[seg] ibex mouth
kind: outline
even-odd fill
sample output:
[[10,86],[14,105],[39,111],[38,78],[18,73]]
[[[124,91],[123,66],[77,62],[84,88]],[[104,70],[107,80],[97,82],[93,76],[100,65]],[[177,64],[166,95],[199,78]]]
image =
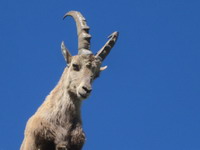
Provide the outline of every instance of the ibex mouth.
[[85,99],[89,96],[86,92],[86,94],[78,93],[79,97],[83,98],[81,99]]
[[55,150],[67,150],[66,146],[60,146],[62,147],[57,147],[57,149]]

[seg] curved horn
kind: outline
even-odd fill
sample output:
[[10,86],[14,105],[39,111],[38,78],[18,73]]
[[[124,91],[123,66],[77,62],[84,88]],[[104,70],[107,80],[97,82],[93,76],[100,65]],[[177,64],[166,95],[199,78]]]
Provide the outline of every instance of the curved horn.
[[77,28],[78,42],[78,54],[91,54],[92,52],[90,50],[90,43],[91,35],[89,33],[89,28],[90,30],[89,26],[87,26],[86,20],[82,15],[80,12],[76,11],[71,11],[67,13],[66,13],[63,18],[64,19],[68,16],[72,16],[74,19],[76,23]]
[[119,34],[117,33],[119,32],[114,32],[108,37],[109,39],[106,43],[98,52],[95,56],[96,57],[100,57],[102,60],[103,61],[109,53],[114,45],[115,45],[115,43],[117,40]]

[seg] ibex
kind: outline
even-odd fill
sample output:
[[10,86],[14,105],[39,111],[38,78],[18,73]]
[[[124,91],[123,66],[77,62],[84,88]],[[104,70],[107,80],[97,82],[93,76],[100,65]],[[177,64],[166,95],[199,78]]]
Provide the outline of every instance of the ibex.
[[118,32],[115,32],[110,35],[109,39],[105,45],[94,55],[90,50],[90,42],[91,36],[89,33],[89,26],[87,26],[85,19],[80,12],[74,11],[70,11],[64,15],[64,19],[68,16],[72,16],[76,22],[78,38],[78,55],[72,56],[69,51],[64,44],[64,42],[61,43],[61,47],[62,53],[68,65],[64,70],[59,82],[46,98],[42,105],[38,109],[34,115],[28,120],[25,131],[24,139],[21,146],[20,150],[81,150],[83,146],[85,139],[85,135],[82,128],[81,111],[81,106],[82,100],[87,98],[90,94],[92,90],[92,84],[95,79],[99,76],[100,72],[106,69],[106,67],[101,67],[102,62],[106,57],[109,53],[111,49],[114,45],[116,41],[118,36]]

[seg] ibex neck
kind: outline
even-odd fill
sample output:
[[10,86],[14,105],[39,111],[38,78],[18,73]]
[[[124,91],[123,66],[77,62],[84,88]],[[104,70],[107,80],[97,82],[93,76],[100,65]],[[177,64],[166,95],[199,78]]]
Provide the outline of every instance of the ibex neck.
[[76,123],[81,123],[81,114],[80,109],[81,105],[81,101],[76,98],[76,96],[71,95],[68,90],[67,88],[68,78],[67,72],[67,68],[66,68],[63,73],[61,78],[57,85],[50,93],[47,97],[44,103],[38,111],[46,111],[46,112],[48,116],[47,118],[57,124],[65,125],[66,124],[73,123],[78,122]]

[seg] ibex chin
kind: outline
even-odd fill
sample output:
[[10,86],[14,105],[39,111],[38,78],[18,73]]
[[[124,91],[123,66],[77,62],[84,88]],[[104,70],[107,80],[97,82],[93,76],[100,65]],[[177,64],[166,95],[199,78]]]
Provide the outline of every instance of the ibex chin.
[[106,69],[106,67],[101,67],[101,63],[106,57],[109,53],[111,49],[114,45],[116,41],[118,36],[118,32],[115,32],[110,35],[109,39],[105,45],[94,55],[90,50],[90,42],[91,36],[89,33],[89,26],[87,26],[85,19],[80,12],[74,11],[70,11],[64,15],[64,19],[68,16],[72,16],[76,22],[78,38],[78,55],[72,56],[67,48],[65,47],[64,42],[61,43],[61,47],[62,53],[68,65],[64,70],[59,82],[46,98],[42,105],[38,109],[34,115],[28,120],[25,131],[24,139],[22,144],[20,150],[81,150],[85,141],[85,135],[82,128],[81,111],[81,106],[82,100],[87,98],[90,94],[92,90],[92,82],[99,76],[100,72]]

